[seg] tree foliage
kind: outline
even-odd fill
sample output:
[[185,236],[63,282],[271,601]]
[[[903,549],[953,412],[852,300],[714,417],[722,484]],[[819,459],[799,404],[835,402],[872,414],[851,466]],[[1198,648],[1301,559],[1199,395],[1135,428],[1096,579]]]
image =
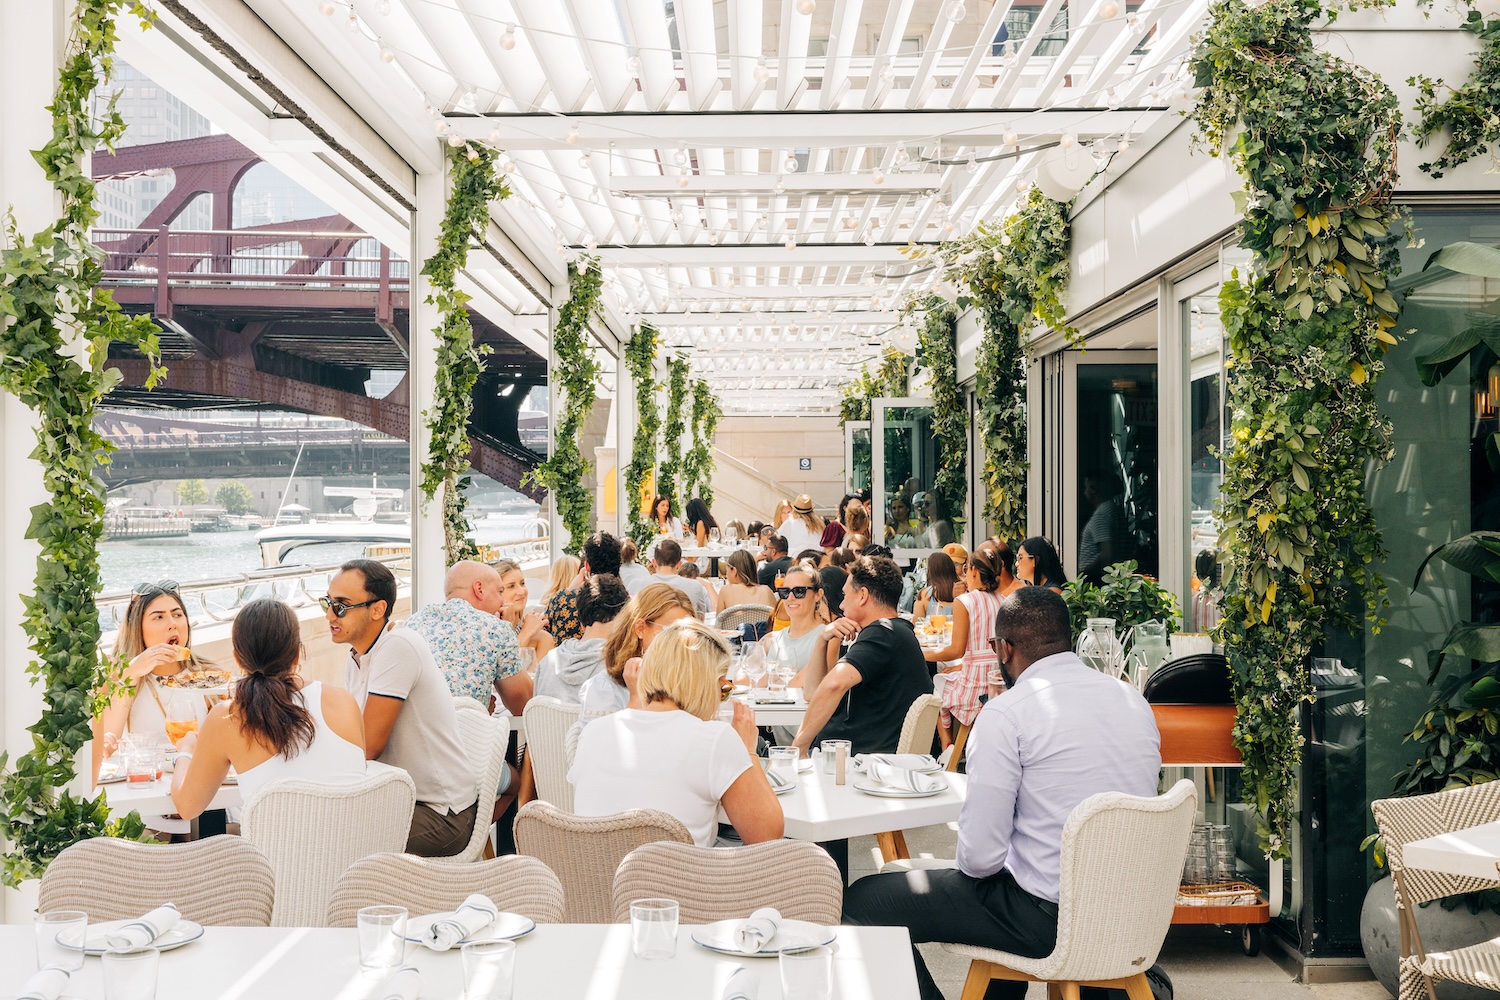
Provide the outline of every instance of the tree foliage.
[[683,456],[683,435],[685,431],[684,411],[692,404],[688,392],[688,362],[682,357],[673,357],[668,363],[667,406],[662,441],[664,456],[659,468],[656,493],[673,499],[674,507],[680,514],[684,505],[678,495],[677,477],[682,468]]
[[178,502],[185,505],[197,505],[205,503],[209,498],[209,493],[202,479],[189,479],[181,482],[176,492]]
[[642,491],[656,463],[657,438],[660,427],[660,415],[655,399],[661,384],[655,379],[655,364],[660,342],[659,331],[649,323],[642,322],[626,345],[626,365],[635,387],[637,420],[630,461],[626,471],[626,493],[629,506],[627,532],[643,552],[656,533],[656,525],[643,514]]
[[214,495],[215,503],[224,509],[227,514],[234,515],[242,515],[250,512],[253,498],[250,490],[238,481],[229,481],[222,484]]

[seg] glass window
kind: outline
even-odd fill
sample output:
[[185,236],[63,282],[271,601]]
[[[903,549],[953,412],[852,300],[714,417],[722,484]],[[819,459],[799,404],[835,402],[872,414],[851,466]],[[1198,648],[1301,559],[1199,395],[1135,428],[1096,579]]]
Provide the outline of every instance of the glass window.
[[1080,363],[1077,368],[1077,420],[1078,506],[1076,546],[1078,576],[1100,582],[1104,567],[1126,560],[1136,560],[1140,572],[1154,576],[1159,573],[1158,492],[1157,367],[1153,364]]
[[885,491],[877,525],[879,539],[894,549],[934,549],[955,540],[954,515],[934,488],[936,468],[936,447],[932,429],[932,408],[927,405],[896,405],[876,409],[876,427],[883,445],[880,459],[883,476],[876,485]]
[[1225,412],[1222,361],[1223,332],[1215,290],[1186,300],[1184,322],[1188,332],[1190,377],[1187,454],[1189,491],[1188,546],[1191,593],[1184,607],[1184,630],[1203,633],[1217,624],[1219,617],[1219,591],[1218,539],[1220,528],[1216,511],[1223,474],[1221,456],[1228,419]]

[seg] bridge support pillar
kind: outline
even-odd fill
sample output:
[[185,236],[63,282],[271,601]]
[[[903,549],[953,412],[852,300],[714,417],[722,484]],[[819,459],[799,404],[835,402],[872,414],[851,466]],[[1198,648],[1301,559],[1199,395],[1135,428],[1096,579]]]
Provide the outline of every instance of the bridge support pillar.
[[441,224],[446,205],[446,173],[418,174],[416,181],[416,208],[412,215],[410,255],[411,267],[408,371],[412,516],[412,610],[443,599],[446,568],[445,539],[442,520],[443,489],[424,505],[420,491],[421,467],[428,457],[431,436],[422,414],[432,407],[435,398],[437,334],[437,310],[428,300],[431,293],[431,281],[419,273],[423,263],[436,252]]

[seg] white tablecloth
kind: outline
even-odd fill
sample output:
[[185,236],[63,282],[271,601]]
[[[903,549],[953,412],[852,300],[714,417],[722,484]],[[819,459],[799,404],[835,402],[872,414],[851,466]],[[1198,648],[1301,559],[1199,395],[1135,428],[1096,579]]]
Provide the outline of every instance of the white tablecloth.
[[814,842],[824,842],[893,831],[913,829],[957,821],[966,793],[966,775],[945,772],[950,787],[936,795],[923,798],[892,798],[880,797],[856,790],[853,784],[867,780],[851,766],[847,770],[845,786],[836,786],[834,774],[824,774],[820,766],[799,774],[797,789],[778,797],[785,817],[785,837]]

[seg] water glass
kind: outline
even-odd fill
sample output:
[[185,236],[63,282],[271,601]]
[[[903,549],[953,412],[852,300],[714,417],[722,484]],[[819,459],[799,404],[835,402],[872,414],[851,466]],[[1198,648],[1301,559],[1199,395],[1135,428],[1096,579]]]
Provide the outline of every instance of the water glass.
[[841,747],[846,753],[846,768],[852,759],[852,741],[843,739],[826,739],[821,742],[823,765],[823,771],[828,774],[836,773],[837,752]]
[[357,914],[357,926],[360,968],[370,971],[383,971],[397,968],[403,964],[405,953],[405,941],[408,912],[405,907],[385,906],[371,906],[360,909]]
[[988,672],[987,685],[987,694],[989,699],[994,699],[1006,690],[1007,685],[1003,671],[997,668],[993,668]]
[[60,910],[39,914],[35,922],[35,929],[38,969],[53,966],[72,972],[83,968],[85,954],[84,950],[87,922],[87,913],[83,911]]
[[145,748],[137,747],[121,754],[127,783],[132,784],[154,781],[161,774],[157,764],[158,751],[154,748]]
[[779,968],[783,1000],[833,1000],[833,951],[830,947],[820,946],[808,948],[782,951],[779,956]]
[[638,958],[650,960],[671,959],[676,952],[679,911],[678,903],[674,900],[654,898],[632,901],[630,906],[632,945],[633,954]]
[[768,755],[769,767],[780,772],[786,780],[788,785],[793,786],[797,785],[798,763],[800,755],[797,746],[774,746],[769,749]]
[[159,954],[158,948],[147,946],[105,951],[102,957],[103,987],[104,1000],[155,1000],[156,995]]
[[464,978],[465,1000],[512,1000],[516,944],[510,940],[487,940],[467,943],[461,947]]

